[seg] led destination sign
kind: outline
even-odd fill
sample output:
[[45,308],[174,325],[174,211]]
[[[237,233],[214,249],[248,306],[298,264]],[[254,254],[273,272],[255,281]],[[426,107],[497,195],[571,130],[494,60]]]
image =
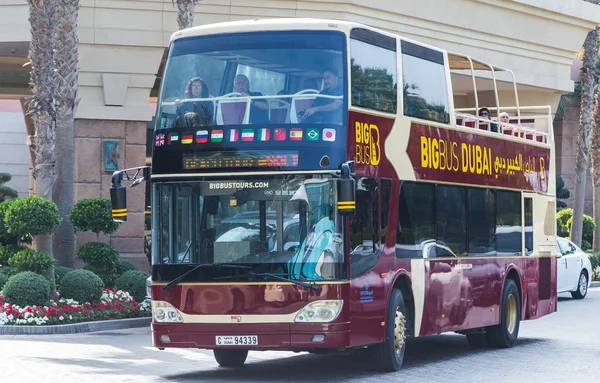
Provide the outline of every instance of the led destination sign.
[[272,167],[281,168],[298,167],[298,151],[254,150],[256,151],[228,152],[211,152],[187,154],[183,154],[183,169],[187,170],[204,169],[247,168],[267,168]]

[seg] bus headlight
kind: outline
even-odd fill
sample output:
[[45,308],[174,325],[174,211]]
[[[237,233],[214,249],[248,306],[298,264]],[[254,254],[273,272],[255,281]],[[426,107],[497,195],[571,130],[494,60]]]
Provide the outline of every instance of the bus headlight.
[[318,300],[310,303],[300,310],[295,318],[295,322],[308,323],[327,323],[336,319],[341,311],[343,304],[343,300]]
[[183,319],[178,311],[175,307],[168,303],[163,301],[152,301],[152,310],[153,316],[155,321],[161,323],[183,323]]

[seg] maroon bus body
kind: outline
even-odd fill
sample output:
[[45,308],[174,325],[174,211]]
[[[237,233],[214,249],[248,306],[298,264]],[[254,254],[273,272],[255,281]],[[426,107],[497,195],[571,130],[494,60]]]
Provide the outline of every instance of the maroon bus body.
[[[215,335],[258,335],[260,344],[243,348],[261,350],[274,349],[291,350],[344,349],[384,342],[385,322],[389,298],[393,287],[401,285],[423,292],[423,308],[415,307],[413,301],[406,301],[408,311],[422,318],[414,336],[420,336],[472,329],[498,324],[503,286],[508,274],[515,274],[521,298],[521,320],[535,319],[556,311],[556,259],[552,257],[523,256],[478,258],[468,257],[424,261],[424,286],[415,286],[411,278],[411,259],[396,259],[396,233],[398,206],[397,198],[392,198],[389,207],[388,234],[378,263],[371,271],[348,282],[324,284],[319,292],[292,284],[196,283],[181,283],[164,293],[162,284],[152,285],[152,300],[168,302],[183,313],[191,315],[218,315],[221,323],[152,323],[153,343],[157,348],[182,347],[215,349]],[[471,145],[486,145],[510,156],[525,152],[548,164],[549,150],[536,146],[512,142],[446,129],[413,124],[407,150],[417,179],[432,181],[446,181],[475,185],[500,186],[533,191],[547,191],[549,165],[537,170],[537,179],[530,182],[510,178],[508,174],[497,178],[484,175],[433,171],[420,168],[419,149],[419,135],[428,135],[443,140],[468,140]],[[401,181],[385,154],[385,142],[392,129],[394,119],[349,112],[348,157],[356,162],[356,175],[392,179],[392,195],[399,195]],[[341,313],[334,322],[325,324],[287,323],[247,323],[248,316],[293,314],[310,302],[322,299],[338,299],[344,302]],[[367,304],[360,301],[366,290],[373,299]],[[325,335],[323,342],[313,342],[313,335]],[[168,335],[169,342],[161,341],[161,335]],[[448,278],[455,281],[448,285]],[[443,300],[445,295],[452,300]]]

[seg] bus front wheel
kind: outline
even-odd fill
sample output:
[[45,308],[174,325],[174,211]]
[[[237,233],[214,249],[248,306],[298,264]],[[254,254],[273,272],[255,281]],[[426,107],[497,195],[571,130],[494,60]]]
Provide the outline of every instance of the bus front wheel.
[[518,336],[519,327],[521,315],[521,302],[518,289],[516,283],[511,279],[507,279],[504,286],[502,295],[500,323],[487,329],[486,332],[486,337],[490,346],[496,348],[507,348],[512,347]]
[[400,370],[403,362],[406,346],[407,313],[402,293],[399,289],[393,289],[391,295],[388,308],[384,342],[374,347],[373,359],[378,370],[388,372],[394,372]]
[[213,351],[215,359],[220,366],[225,367],[237,367],[241,366],[245,363],[248,354],[248,350],[232,349],[214,349]]

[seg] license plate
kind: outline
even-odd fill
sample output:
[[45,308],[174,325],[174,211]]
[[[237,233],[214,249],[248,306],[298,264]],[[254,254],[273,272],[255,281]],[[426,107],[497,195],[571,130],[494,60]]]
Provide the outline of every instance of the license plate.
[[216,345],[231,346],[247,346],[258,345],[258,336],[254,335],[247,335],[243,336],[216,336]]

